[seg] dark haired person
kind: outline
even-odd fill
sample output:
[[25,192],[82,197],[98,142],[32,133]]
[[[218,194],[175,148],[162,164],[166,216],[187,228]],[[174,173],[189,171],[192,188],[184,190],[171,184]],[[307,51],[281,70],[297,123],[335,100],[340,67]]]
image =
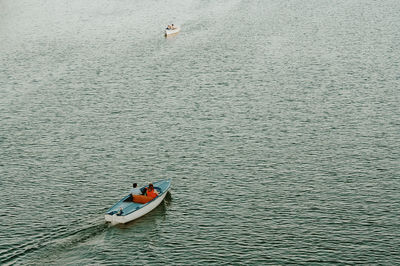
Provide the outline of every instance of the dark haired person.
[[153,199],[157,197],[158,195],[157,191],[154,189],[153,184],[150,183],[146,192],[146,195],[149,197],[153,198]]
[[137,183],[133,183],[133,187],[130,192],[130,193],[132,196],[133,197],[135,195],[141,195],[142,193],[140,189],[138,188],[137,187]]

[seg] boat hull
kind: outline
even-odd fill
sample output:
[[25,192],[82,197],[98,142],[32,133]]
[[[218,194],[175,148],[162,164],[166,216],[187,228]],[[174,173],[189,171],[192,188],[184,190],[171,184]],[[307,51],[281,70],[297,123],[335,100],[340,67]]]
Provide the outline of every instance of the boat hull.
[[171,36],[176,34],[180,32],[180,28],[179,27],[173,30],[165,30],[165,36]]
[[[129,198],[129,195],[125,197],[108,210],[105,216],[105,220],[113,225],[118,224],[124,224],[139,218],[143,216],[151,211],[157,207],[164,199],[170,187],[170,180],[162,180],[154,183],[156,189],[156,185],[160,186],[161,191],[158,197],[147,203],[143,204],[136,203],[132,202],[131,198]],[[117,210],[121,208],[128,213],[118,214]]]
[[113,224],[126,223],[134,220],[143,216],[148,213],[154,209],[162,202],[166,195],[166,193],[163,194],[163,195],[157,198],[144,207],[143,207],[136,211],[132,212],[132,213],[125,216],[118,216],[117,214],[111,215],[107,214],[105,215],[105,219],[107,222],[111,222]]

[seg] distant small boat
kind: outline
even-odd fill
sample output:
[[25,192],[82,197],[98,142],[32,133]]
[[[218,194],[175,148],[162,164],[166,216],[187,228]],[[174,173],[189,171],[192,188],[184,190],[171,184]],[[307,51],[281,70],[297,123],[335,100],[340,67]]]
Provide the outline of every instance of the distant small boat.
[[170,29],[166,28],[165,31],[165,36],[168,36],[176,34],[180,32],[180,27],[175,27],[174,29]]
[[[158,192],[158,196],[152,200],[146,203],[139,203],[133,202],[132,196],[130,194],[126,196],[119,201],[109,209],[105,215],[105,220],[113,224],[126,223],[136,219],[146,214],[158,206],[162,202],[166,195],[169,189],[171,184],[171,179],[158,181],[153,183],[154,189]],[[145,186],[140,189],[142,190],[148,186]]]

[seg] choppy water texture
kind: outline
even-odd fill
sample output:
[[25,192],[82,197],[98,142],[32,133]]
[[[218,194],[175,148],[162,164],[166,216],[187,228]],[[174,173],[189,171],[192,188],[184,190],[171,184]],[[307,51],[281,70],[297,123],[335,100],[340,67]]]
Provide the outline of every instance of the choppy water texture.
[[[39,0],[0,0],[0,264],[105,264],[155,264],[180,265],[341,263],[400,264],[400,92],[400,2],[396,0],[253,0],[121,1]],[[104,222],[103,213],[129,190],[134,180],[141,185],[163,178],[173,178],[172,190],[166,201],[150,214],[128,225],[112,227]],[[163,29],[169,22],[182,26],[182,32],[173,38],[164,38]]]

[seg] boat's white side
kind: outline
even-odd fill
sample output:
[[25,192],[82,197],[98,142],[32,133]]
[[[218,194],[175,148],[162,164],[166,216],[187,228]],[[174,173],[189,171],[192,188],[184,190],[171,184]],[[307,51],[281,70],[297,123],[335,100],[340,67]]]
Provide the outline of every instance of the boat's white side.
[[165,36],[172,35],[177,33],[181,30],[180,29],[179,27],[174,28],[176,29],[170,30],[166,29],[165,32]]
[[158,197],[141,208],[125,216],[119,216],[115,214],[113,215],[106,214],[105,216],[105,220],[112,223],[112,224],[125,223],[132,221],[146,214],[151,211],[155,208],[162,202],[165,197],[167,193],[167,191]]

